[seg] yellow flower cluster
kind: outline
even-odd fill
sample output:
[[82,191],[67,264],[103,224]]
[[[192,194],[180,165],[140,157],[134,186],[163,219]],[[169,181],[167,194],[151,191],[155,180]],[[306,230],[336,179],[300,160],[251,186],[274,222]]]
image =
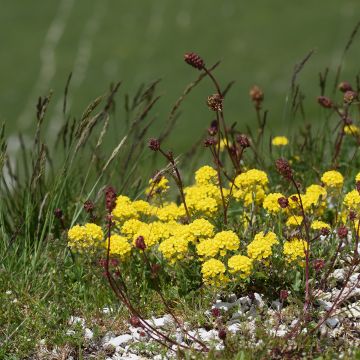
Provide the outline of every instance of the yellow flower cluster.
[[239,249],[240,241],[237,235],[232,231],[223,231],[218,233],[213,237],[215,238],[205,239],[199,242],[196,247],[198,255],[201,257],[214,257],[218,254],[224,257],[227,251],[233,251]]
[[[117,234],[113,234],[110,238],[110,254],[115,255],[117,255],[121,257],[125,257],[129,254],[131,250],[131,246],[126,238]],[[108,242],[106,240],[106,246],[108,246]]]
[[[325,201],[327,194],[326,189],[319,185],[314,184],[307,187],[305,194],[301,194],[301,199],[304,210],[317,210],[314,208],[320,207],[325,205]],[[291,209],[300,210],[300,203],[298,194],[294,194],[289,197],[289,204]],[[295,197],[295,198],[299,200],[295,201],[291,198]]]
[[169,188],[169,182],[167,178],[163,176],[159,177],[161,178],[150,179],[148,188],[145,191],[146,195],[150,195],[149,194],[152,196],[165,193]]
[[[205,166],[197,170],[195,174],[196,183],[193,186],[187,187],[184,189],[186,201],[188,207],[192,213],[200,213],[209,216],[215,214],[218,210],[222,202],[221,193],[219,188],[217,184],[217,171],[209,166]],[[224,196],[228,196],[229,190],[224,187],[223,192]]]
[[104,234],[100,226],[92,223],[88,223],[82,226],[78,225],[73,226],[68,232],[68,242],[69,246],[77,251],[81,252],[82,250],[89,249],[101,246],[104,242]]
[[190,241],[190,240],[184,237],[180,237],[172,236],[168,238],[161,242],[158,249],[167,260],[172,264],[176,262],[178,260],[180,260],[184,258],[188,251],[188,245]]
[[357,126],[353,124],[349,124],[351,125],[346,125],[344,128],[344,133],[348,135],[353,135],[355,136],[360,135],[360,128]]
[[360,181],[360,172],[356,175],[355,179],[355,183],[356,182]]
[[314,220],[311,224],[311,229],[315,230],[319,230],[323,229],[323,228],[331,230],[330,229],[330,225],[322,221],[316,220]]
[[355,210],[359,210],[360,208],[360,195],[358,191],[357,190],[353,190],[351,191],[345,195],[344,200],[344,205],[349,209]]
[[253,262],[253,260],[248,257],[241,255],[235,255],[230,258],[229,257],[228,264],[229,272],[232,273],[238,273],[240,277],[244,279],[249,277],[252,270]]
[[213,285],[218,286],[228,281],[227,277],[225,275],[225,270],[226,272],[225,266],[220,260],[214,259],[210,259],[208,260],[202,264],[202,268],[201,271],[203,275],[203,279],[205,284]]
[[325,185],[326,187],[333,188],[341,188],[343,184],[344,180],[342,174],[337,171],[332,170],[326,172],[322,175],[321,180]]
[[248,255],[251,259],[258,260],[265,259],[272,255],[272,246],[278,243],[278,241],[275,233],[271,232],[265,233],[261,232],[256,234],[253,241],[247,246],[247,251]]
[[290,227],[293,226],[299,226],[301,225],[303,221],[303,217],[302,216],[298,216],[294,215],[288,218],[286,222],[286,226]]
[[283,136],[277,136],[272,139],[272,145],[275,146],[284,146],[288,145],[289,142],[287,137]]
[[209,166],[204,166],[200,168],[195,172],[195,180],[197,185],[205,185],[212,184],[217,185],[218,181],[217,180],[217,171],[213,168]]
[[269,193],[265,198],[263,204],[263,208],[270,213],[275,213],[279,212],[282,208],[280,206],[278,202],[278,199],[284,197],[281,193]]
[[242,173],[236,177],[234,182],[235,188],[233,194],[234,198],[238,200],[243,201],[245,206],[249,206],[253,203],[261,203],[265,196],[265,190],[268,183],[268,178],[266,173],[260,170],[255,169],[251,169],[243,173]]
[[287,262],[293,262],[297,260],[301,259],[305,257],[305,250],[307,246],[307,242],[301,239],[293,238],[293,239],[284,243],[283,252],[286,258]]

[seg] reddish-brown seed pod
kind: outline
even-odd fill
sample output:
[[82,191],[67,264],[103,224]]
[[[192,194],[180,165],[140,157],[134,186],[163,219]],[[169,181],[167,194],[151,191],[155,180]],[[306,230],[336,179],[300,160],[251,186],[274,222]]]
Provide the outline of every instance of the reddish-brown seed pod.
[[184,58],[185,62],[191,66],[199,70],[201,70],[204,68],[205,64],[202,58],[197,54],[193,52],[188,52],[190,53],[185,53]]

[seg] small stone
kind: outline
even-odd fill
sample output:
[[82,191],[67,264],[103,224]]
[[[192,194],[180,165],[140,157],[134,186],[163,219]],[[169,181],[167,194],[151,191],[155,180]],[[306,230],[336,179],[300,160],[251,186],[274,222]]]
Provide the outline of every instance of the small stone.
[[111,345],[115,347],[125,344],[133,340],[133,338],[132,336],[128,334],[125,334],[111,339],[106,343],[103,345],[106,346]]
[[93,330],[92,332],[89,328],[85,328],[84,336],[86,340],[91,340],[93,337]]
[[261,309],[265,306],[265,303],[262,298],[260,294],[256,293],[254,293],[254,304]]
[[345,270],[343,269],[335,269],[330,276],[337,281],[342,282],[345,280]]
[[321,307],[325,310],[328,311],[332,308],[333,304],[333,303],[324,300],[318,299],[317,301],[320,306]]
[[334,329],[340,322],[338,318],[336,317],[331,317],[326,320],[326,324],[332,329]]
[[217,302],[213,307],[213,308],[220,309],[220,310],[227,311],[231,309],[232,307],[236,306],[236,305],[235,301],[234,303],[224,302],[220,301],[222,302]]
[[228,331],[234,334],[238,332],[238,330],[239,332],[241,328],[240,324],[235,323],[233,324],[228,326]]
[[276,301],[272,301],[271,306],[271,307],[277,311],[280,311],[282,308],[282,303],[278,300],[274,300]]

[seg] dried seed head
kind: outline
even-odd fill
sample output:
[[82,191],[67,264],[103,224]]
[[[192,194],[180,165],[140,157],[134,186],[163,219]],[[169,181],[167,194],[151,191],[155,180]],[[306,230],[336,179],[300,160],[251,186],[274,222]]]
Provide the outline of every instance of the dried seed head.
[[260,104],[264,99],[264,94],[262,90],[256,85],[254,85],[251,89],[249,93],[250,96],[252,101],[258,104]]
[[210,147],[214,145],[216,145],[217,142],[216,139],[212,138],[208,138],[204,140],[204,146],[206,147]]
[[148,146],[151,150],[156,151],[158,151],[160,148],[160,141],[158,139],[152,138],[150,140],[149,138]]
[[141,323],[140,319],[136,316],[133,316],[129,319],[129,323],[134,327],[141,327]]
[[337,235],[338,233],[339,238],[343,239],[347,237],[348,233],[348,229],[344,226],[340,226],[337,230]]
[[349,82],[344,81],[342,82],[338,85],[338,89],[342,92],[351,91],[352,89],[352,88]]
[[215,136],[217,134],[218,130],[218,124],[217,120],[213,120],[211,123],[210,127],[208,129],[208,134],[211,136]]
[[333,106],[333,102],[327,97],[323,96],[319,96],[317,99],[318,102],[322,107],[327,108],[332,108]]
[[344,103],[349,104],[350,104],[355,100],[357,100],[358,96],[359,95],[355,92],[351,90],[349,90],[344,93],[344,98],[343,96]]
[[320,234],[324,236],[328,236],[330,234],[330,230],[327,228],[325,227],[320,229]]
[[135,242],[135,246],[139,249],[141,250],[145,250],[146,246],[144,239],[144,237],[143,236],[139,236],[136,240]]
[[285,179],[290,180],[293,178],[293,174],[290,165],[286,159],[280,158],[281,159],[277,159],[275,163],[278,171]]
[[223,328],[219,330],[218,333],[219,338],[224,341],[226,339],[227,333],[225,329]]
[[221,95],[217,93],[216,94],[210,95],[207,99],[207,104],[210,110],[217,112],[222,111],[223,109],[223,99]]
[[280,290],[280,295],[279,293],[280,300],[284,301],[285,300],[287,299],[289,294],[287,290]]
[[86,200],[88,201],[85,201],[84,205],[83,205],[85,212],[90,213],[92,213],[94,211],[95,207],[94,203],[90,200]]
[[216,318],[220,317],[221,316],[221,312],[220,309],[216,308],[212,308],[211,311],[212,316]]
[[236,136],[236,142],[243,148],[251,147],[250,146],[250,142],[247,136],[243,134],[241,134]]
[[109,213],[115,208],[116,204],[116,195],[117,197],[115,190],[112,186],[108,186],[105,190],[105,206]]
[[279,203],[280,207],[284,209],[288,207],[289,206],[289,202],[287,198],[285,197],[280,197],[278,200],[278,205]]
[[315,271],[319,271],[323,269],[325,265],[325,261],[322,259],[315,259],[313,262],[313,266]]
[[59,208],[56,208],[54,211],[54,216],[58,219],[62,219],[63,215],[63,211]]
[[357,215],[355,211],[354,210],[350,210],[349,215],[349,217],[350,221],[354,221],[356,219]]
[[299,201],[298,197],[295,195],[294,195],[290,197],[292,201],[297,202]]
[[201,70],[204,68],[205,64],[202,58],[197,54],[193,52],[188,52],[190,53],[185,53],[184,58],[185,62],[195,68],[199,70]]

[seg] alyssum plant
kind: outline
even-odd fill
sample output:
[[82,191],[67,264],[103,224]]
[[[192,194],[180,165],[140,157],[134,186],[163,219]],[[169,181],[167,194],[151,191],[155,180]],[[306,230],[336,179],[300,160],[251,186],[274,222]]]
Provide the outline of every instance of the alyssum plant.
[[[171,283],[180,293],[199,292],[205,287],[217,292],[233,292],[245,295],[257,292],[265,293],[269,300],[280,297],[282,301],[302,300],[303,307],[297,313],[298,320],[285,337],[311,336],[320,329],[321,325],[339,309],[359,283],[360,279],[350,282],[354,273],[359,272],[360,188],[360,168],[347,177],[342,176],[353,166],[360,166],[355,161],[360,139],[360,130],[350,118],[351,111],[358,108],[358,95],[350,86],[340,85],[340,90],[345,91],[343,101],[338,105],[324,95],[318,98],[319,103],[339,116],[338,133],[330,157],[323,156],[314,175],[310,163],[288,149],[289,139],[281,135],[273,138],[270,145],[273,153],[288,154],[288,159],[282,157],[268,165],[266,158],[261,152],[267,113],[262,110],[264,95],[260,88],[254,87],[250,93],[257,114],[259,130],[255,138],[238,131],[235,126],[228,127],[225,120],[224,99],[228,89],[222,90],[212,70],[207,68],[202,58],[193,52],[185,55],[185,62],[209,77],[216,92],[207,98],[208,107],[215,115],[203,143],[210,153],[212,162],[197,169],[192,184],[185,185],[178,160],[172,152],[164,149],[159,139],[150,139],[148,145],[151,150],[165,159],[166,167],[151,178],[143,198],[134,200],[110,187],[105,190],[106,207],[105,220],[72,226],[68,232],[68,243],[73,252],[101,257],[107,279],[113,291],[130,312],[132,325],[141,326],[154,339],[170,349],[180,351],[192,348],[201,351],[210,351],[204,342],[190,334],[186,325],[174,312],[163,293],[164,286]],[[144,317],[133,295],[133,287],[149,287],[156,292],[176,324],[190,342],[180,343],[171,335],[158,329]],[[319,295],[331,286],[333,270],[343,268],[345,272],[345,279],[332,306],[324,312],[315,311]],[[353,151],[353,163],[342,161],[344,141],[347,151]],[[168,195],[171,184],[175,185],[180,195],[177,202]],[[218,327],[219,337],[225,341],[227,332],[221,323]],[[297,146],[299,151],[307,149],[309,138]],[[88,202],[85,207],[91,215],[93,208]]]

